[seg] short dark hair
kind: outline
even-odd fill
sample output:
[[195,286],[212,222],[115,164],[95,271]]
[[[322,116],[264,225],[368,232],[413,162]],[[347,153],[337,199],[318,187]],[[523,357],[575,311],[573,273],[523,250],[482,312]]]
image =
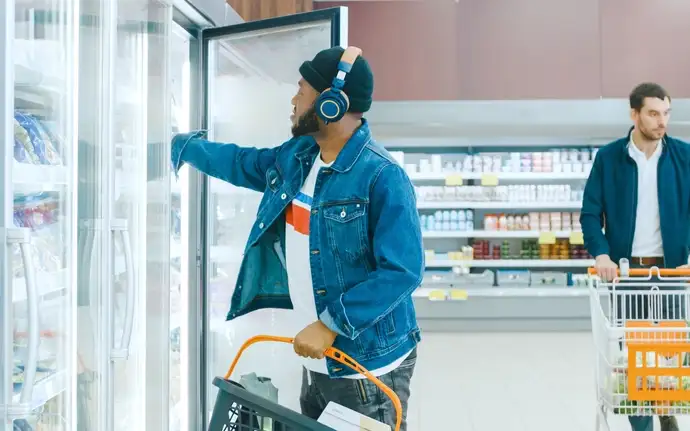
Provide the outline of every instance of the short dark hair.
[[639,112],[644,105],[644,99],[649,97],[653,98],[657,98],[663,101],[667,98],[671,101],[671,99],[668,93],[661,85],[651,82],[647,82],[637,85],[632,91],[629,96],[630,108]]

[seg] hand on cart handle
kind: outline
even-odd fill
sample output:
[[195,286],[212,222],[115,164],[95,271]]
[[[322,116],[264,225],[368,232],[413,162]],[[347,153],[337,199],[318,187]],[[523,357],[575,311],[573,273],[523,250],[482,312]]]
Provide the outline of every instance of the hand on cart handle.
[[614,262],[611,259],[608,255],[603,254],[596,257],[594,270],[594,274],[590,270],[590,275],[597,274],[604,282],[611,281],[617,276],[618,272],[618,265]]
[[[363,375],[374,384],[391,399],[396,411],[396,422],[395,431],[399,431],[402,423],[402,406],[397,394],[348,355],[336,348],[330,347],[324,351],[324,356],[328,357],[350,368],[356,372]],[[258,335],[249,339],[242,345],[224,377],[226,381],[229,380],[241,356],[248,347],[258,342],[267,342],[265,341],[280,342],[290,344],[294,342],[294,338],[265,335]]]

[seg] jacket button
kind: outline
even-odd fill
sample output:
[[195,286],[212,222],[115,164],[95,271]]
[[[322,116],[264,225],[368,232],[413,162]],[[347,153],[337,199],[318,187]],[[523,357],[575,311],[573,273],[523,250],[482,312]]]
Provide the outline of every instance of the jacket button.
[[311,213],[313,214],[317,214],[318,213],[318,209],[312,209]]
[[263,229],[264,227],[264,223],[260,223],[259,226],[260,229]]
[[284,192],[281,196],[281,199],[284,200],[285,200],[287,196]]
[[311,254],[316,255],[320,253],[320,251],[318,250],[313,250],[312,249]]

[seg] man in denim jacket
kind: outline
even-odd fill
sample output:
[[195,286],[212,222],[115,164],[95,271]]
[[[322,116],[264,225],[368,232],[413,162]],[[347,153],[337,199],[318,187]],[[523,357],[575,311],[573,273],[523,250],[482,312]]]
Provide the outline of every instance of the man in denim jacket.
[[317,116],[315,103],[320,93],[331,86],[341,64],[342,48],[332,48],[320,52],[300,67],[299,89],[293,99],[292,138],[278,147],[267,149],[243,148],[234,144],[208,142],[202,132],[178,135],[173,138],[172,159],[175,170],[186,163],[207,174],[236,185],[263,193],[256,220],[250,232],[227,320],[264,308],[294,309],[295,319],[303,319],[304,329],[295,336],[294,351],[305,359],[300,403],[304,415],[317,419],[330,400],[390,425],[395,426],[395,411],[391,402],[376,386],[323,354],[331,346],[343,351],[370,371],[397,393],[406,412],[418,344],[421,339],[411,295],[421,282],[424,269],[424,252],[413,186],[404,171],[383,148],[375,143],[363,114],[372,106],[373,75],[366,59],[358,57],[345,77],[343,90],[349,99],[349,108],[342,120],[327,123]]

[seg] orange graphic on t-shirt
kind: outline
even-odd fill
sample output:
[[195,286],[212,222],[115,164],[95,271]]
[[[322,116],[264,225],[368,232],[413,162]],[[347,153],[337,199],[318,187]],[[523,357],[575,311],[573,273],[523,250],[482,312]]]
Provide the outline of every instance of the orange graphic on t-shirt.
[[310,212],[308,209],[301,206],[293,202],[287,207],[286,212],[286,223],[292,226],[295,230],[295,231],[305,235],[309,235],[310,216]]

